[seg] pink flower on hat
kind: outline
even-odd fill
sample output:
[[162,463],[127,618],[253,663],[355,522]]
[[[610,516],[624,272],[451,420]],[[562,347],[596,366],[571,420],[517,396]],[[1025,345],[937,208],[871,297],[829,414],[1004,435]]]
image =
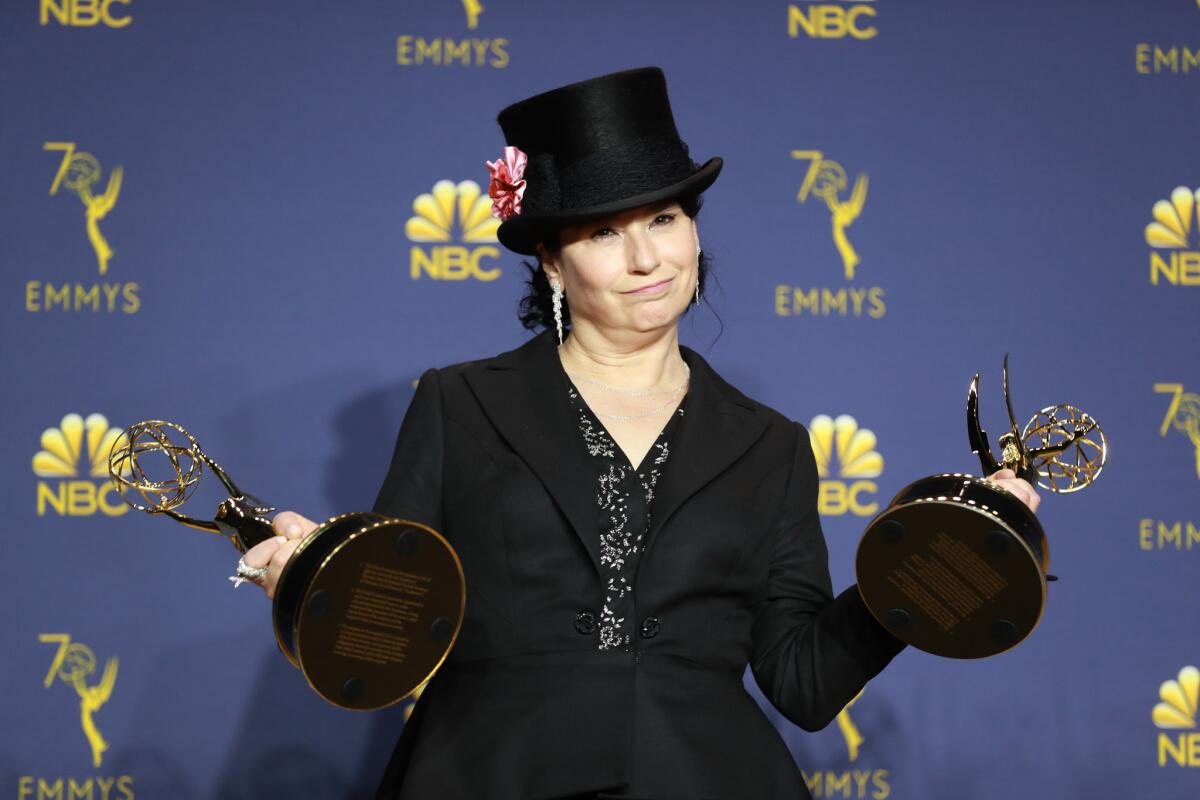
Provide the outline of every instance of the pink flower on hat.
[[523,175],[528,161],[527,155],[515,146],[505,146],[502,158],[493,162],[489,161],[485,162],[491,177],[488,192],[492,200],[492,215],[502,220],[506,220],[522,212],[522,200],[526,185]]

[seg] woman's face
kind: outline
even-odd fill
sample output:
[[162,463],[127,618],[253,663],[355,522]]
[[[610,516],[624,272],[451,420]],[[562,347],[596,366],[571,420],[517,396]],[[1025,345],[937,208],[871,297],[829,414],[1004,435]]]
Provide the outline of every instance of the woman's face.
[[573,325],[589,324],[611,333],[652,331],[675,323],[693,299],[697,280],[699,243],[695,225],[675,200],[640,207],[563,230],[558,254],[542,251],[543,267],[550,279],[562,283]]

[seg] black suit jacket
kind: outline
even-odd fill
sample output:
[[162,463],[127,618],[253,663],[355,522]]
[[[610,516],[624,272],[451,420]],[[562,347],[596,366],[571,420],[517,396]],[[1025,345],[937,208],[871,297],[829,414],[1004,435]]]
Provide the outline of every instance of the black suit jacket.
[[833,598],[816,504],[817,474],[807,431],[729,386],[693,350],[680,349],[692,372],[685,414],[679,422],[651,512],[652,520],[633,586],[638,619],[658,618],[656,636],[636,635],[632,652],[597,650],[598,631],[576,623],[581,611],[598,616],[603,601],[598,564],[600,525],[593,468],[572,415],[552,335],[548,332],[499,357],[425,372],[401,428],[388,474],[374,508],[381,514],[423,522],[444,533],[461,557],[468,583],[464,628],[447,662],[425,689],[398,743],[379,790],[380,798],[538,800],[613,789],[640,798],[804,798],[809,794],[784,742],[741,683],[748,662],[763,693],[786,717],[808,730],[823,728],[903,647],[873,620],[854,587]]

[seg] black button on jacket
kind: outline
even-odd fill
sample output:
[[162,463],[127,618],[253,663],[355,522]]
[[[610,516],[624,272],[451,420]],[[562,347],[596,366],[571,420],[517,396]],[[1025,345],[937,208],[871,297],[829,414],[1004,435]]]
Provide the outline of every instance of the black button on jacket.
[[539,800],[602,791],[638,798],[794,800],[809,793],[782,739],[741,683],[747,663],[764,694],[788,719],[809,730],[824,727],[903,647],[870,617],[854,587],[833,598],[816,504],[818,480],[807,430],[727,385],[693,350],[680,349],[691,371],[686,413],[673,437],[671,461],[656,489],[654,513],[634,582],[634,605],[658,618],[642,621],[634,650],[598,650],[592,636],[580,635],[585,615],[602,606],[595,507],[595,479],[569,405],[551,331],[502,356],[424,373],[400,431],[391,466],[374,508],[381,513],[426,524],[444,533],[462,558],[467,584],[466,620],[455,647],[418,702],[383,777],[378,797],[408,800]]

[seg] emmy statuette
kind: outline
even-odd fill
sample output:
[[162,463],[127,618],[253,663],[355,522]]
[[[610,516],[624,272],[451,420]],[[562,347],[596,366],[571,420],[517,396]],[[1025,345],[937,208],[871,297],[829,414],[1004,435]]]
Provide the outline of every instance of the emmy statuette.
[[[1035,514],[1017,496],[981,478],[955,472],[923,478],[902,489],[885,509],[867,526],[856,555],[858,588],[869,610],[894,636],[926,652],[954,658],[981,658],[1009,650],[1028,636],[1039,622],[1046,602],[1049,560],[1048,540]],[[1003,389],[1011,430],[1000,436],[1001,458],[997,462],[979,420],[978,373],[970,385],[967,402],[968,438],[986,476],[1004,468],[1052,493],[1072,493],[1093,483],[1107,460],[1107,443],[1102,430],[1088,414],[1071,405],[1049,406],[1036,413],[1021,430],[1017,424],[1010,399],[1007,356],[1004,363]]]
[[[465,585],[461,562],[452,547],[438,532],[416,523],[366,512],[340,515],[321,523],[298,545],[279,579],[273,604],[273,625],[279,648],[323,699],[345,709],[369,710],[391,705],[410,695],[436,672],[455,643],[465,611]],[[228,537],[240,553],[275,535],[266,516],[276,510],[240,489],[182,425],[153,419],[132,425],[115,443],[109,458],[109,474],[128,505],[152,515],[162,514],[192,528]],[[175,511],[194,493],[206,465],[228,492],[211,521],[195,519]]]

